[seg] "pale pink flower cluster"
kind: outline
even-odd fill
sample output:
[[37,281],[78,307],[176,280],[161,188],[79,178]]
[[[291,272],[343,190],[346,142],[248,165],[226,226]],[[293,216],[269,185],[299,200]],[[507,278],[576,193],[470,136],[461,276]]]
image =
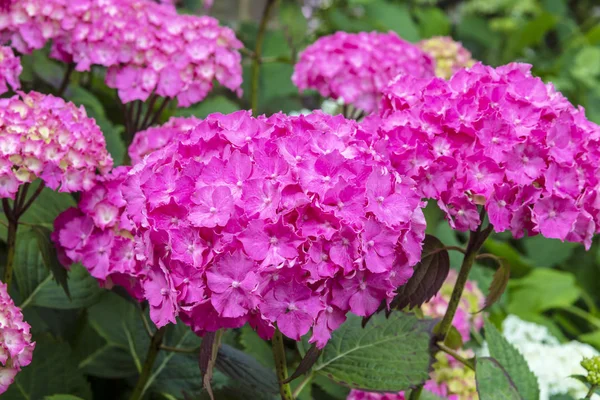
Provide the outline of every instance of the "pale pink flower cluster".
[[348,310],[364,317],[373,313],[384,300],[393,298],[394,290],[412,275],[412,266],[419,260],[425,225],[420,198],[409,180],[392,173],[365,141],[366,133],[359,131],[357,123],[318,112],[308,116],[290,117],[281,114],[255,120],[246,110],[228,115],[213,114],[188,133],[166,147],[147,156],[133,168],[121,190],[126,203],[125,212],[135,226],[135,259],[144,270],[145,277],[140,277],[153,321],[160,327],[172,321],[178,316],[198,333],[242,326],[248,321],[264,338],[271,336],[275,324],[287,336],[296,340],[313,328],[312,342],[323,348],[333,330],[343,322]]
[[0,394],[4,393],[13,382],[16,375],[22,368],[30,364],[35,344],[31,340],[30,325],[23,320],[23,316],[20,309],[14,305],[13,301],[8,294],[6,285],[0,281]]
[[87,117],[85,110],[54,96],[32,92],[18,94],[13,97],[0,99],[0,198],[14,198],[21,184],[30,182],[40,177],[47,187],[62,192],[72,192],[88,190],[93,186],[96,178],[96,172],[105,173],[112,167],[112,160],[106,149],[104,137],[94,120]]
[[19,77],[22,71],[22,68],[20,58],[15,56],[12,48],[4,46],[0,46],[0,95],[9,91],[9,85],[11,90],[15,91],[20,88],[20,84]]
[[441,36],[438,36],[420,41],[417,45],[424,51],[430,55],[435,61],[435,72],[437,77],[448,79],[455,73],[462,68],[471,67],[475,62],[472,58],[471,53],[458,42],[454,41],[451,37]]
[[477,64],[471,68],[459,71],[448,81],[440,79],[420,79],[407,75],[399,76],[385,89],[380,119],[375,116],[364,121],[364,129],[379,132],[379,137],[387,143],[383,151],[399,174],[415,179],[423,197],[435,199],[445,212],[452,227],[459,230],[474,230],[481,222],[476,205],[483,204],[496,232],[509,229],[516,238],[542,233],[545,237],[583,243],[589,248],[593,234],[600,229],[600,127],[586,119],[583,108],[576,109],[551,85],[531,76],[529,64],[513,64],[495,68]]
[[[433,365],[433,371],[430,375],[430,379],[425,384],[424,389],[447,400],[475,400],[477,397],[474,372],[447,354],[439,352],[436,356],[436,361]],[[464,343],[471,341],[471,331],[480,331],[483,325],[483,316],[479,311],[483,309],[485,298],[474,281],[467,281],[463,294],[452,323],[460,334]],[[446,312],[451,294],[456,283],[457,275],[456,270],[450,270],[448,277],[437,295],[427,303],[423,304],[421,308],[425,316],[433,318],[441,318]],[[406,400],[405,392],[393,393],[377,393],[352,390],[346,400]],[[458,350],[461,356],[468,359],[474,357],[473,350]]]
[[[139,280],[140,275],[144,275],[141,266],[134,261],[134,244],[131,223],[123,215],[126,203],[122,191],[122,185],[132,167],[119,167],[112,170],[110,174],[97,178],[95,186],[82,194],[78,207],[69,209],[58,216],[54,223],[54,231],[52,235],[61,263],[67,268],[74,263],[79,262],[97,279],[107,288],[117,284],[127,289],[134,298],[143,299],[143,293]],[[128,150],[133,164],[139,162],[148,154],[163,147],[201,122],[198,118],[174,118],[162,126],[150,128],[144,131],[138,132]]]
[[167,145],[172,140],[179,135],[191,129],[202,121],[194,117],[184,118],[172,117],[169,121],[162,125],[157,127],[152,127],[136,133],[128,151],[132,164],[138,163],[148,154]]
[[395,33],[362,32],[355,34],[339,32],[332,35],[322,37],[305,49],[300,55],[292,77],[294,84],[302,91],[309,89],[317,90],[322,96],[335,99],[343,99],[345,104],[350,104],[368,113],[377,109],[381,96],[381,92],[392,79],[399,74],[407,74],[425,78],[434,76],[434,62],[428,55],[416,46],[403,40]]
[[12,6],[9,13],[0,13],[0,32],[10,37],[13,47],[24,53],[43,47],[48,40],[53,39],[51,56],[67,63],[74,62],[78,71],[87,71],[93,64],[108,68],[106,79],[107,85],[118,90],[119,97],[125,103],[135,100],[145,101],[152,94],[168,98],[177,98],[179,106],[186,107],[204,99],[212,88],[214,79],[226,87],[239,93],[242,80],[241,56],[238,51],[242,44],[231,29],[219,25],[216,19],[205,16],[179,15],[174,6],[145,0],[80,0],[75,3],[65,0],[21,0]]

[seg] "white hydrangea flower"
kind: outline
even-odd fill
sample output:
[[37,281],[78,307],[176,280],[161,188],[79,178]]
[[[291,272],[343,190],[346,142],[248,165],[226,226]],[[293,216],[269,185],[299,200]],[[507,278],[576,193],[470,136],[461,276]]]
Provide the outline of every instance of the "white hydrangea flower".
[[[584,343],[573,341],[566,343],[562,343],[552,335],[547,327],[533,323],[524,321],[513,315],[509,315],[504,321],[502,327],[505,338],[519,350],[538,379],[540,387],[540,400],[549,400],[551,396],[562,394],[569,395],[575,398],[583,398],[588,391],[585,385],[574,378],[570,378],[571,375],[586,375],[586,370],[579,364],[584,357],[592,357],[600,354],[596,349]],[[489,355],[489,351],[485,342],[480,352],[482,356]],[[594,394],[591,399],[600,400],[600,396]]]

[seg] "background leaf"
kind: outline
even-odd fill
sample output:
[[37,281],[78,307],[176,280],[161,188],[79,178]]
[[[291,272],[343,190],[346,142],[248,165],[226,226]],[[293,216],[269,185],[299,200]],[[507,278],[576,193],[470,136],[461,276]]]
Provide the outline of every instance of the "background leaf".
[[476,381],[478,394],[480,399],[493,400],[524,400],[515,387],[510,378],[500,364],[493,358],[478,358],[476,364]]

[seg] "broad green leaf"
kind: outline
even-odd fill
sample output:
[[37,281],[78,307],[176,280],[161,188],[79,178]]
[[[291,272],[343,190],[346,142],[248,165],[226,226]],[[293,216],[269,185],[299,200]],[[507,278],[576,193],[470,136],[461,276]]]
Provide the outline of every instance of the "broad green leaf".
[[[510,378],[500,364],[492,358],[478,358],[476,362],[476,382],[478,394],[480,399],[491,400],[524,400],[525,398],[520,395]],[[538,397],[525,399],[537,399]]]
[[43,399],[46,400],[84,400],[80,397],[68,394],[58,394],[56,395],[47,396]]
[[492,238],[488,238],[485,243],[484,246],[485,251],[497,256],[505,259],[511,268],[511,274],[516,277],[523,276],[525,275],[534,267],[533,262],[524,255],[519,252],[507,242]]
[[[40,234],[39,230],[48,228],[36,228],[24,229],[18,234],[16,247],[15,262],[15,277],[18,284],[22,301],[19,307],[37,306],[62,309],[70,309],[86,307],[97,301],[99,296],[103,291],[96,280],[90,276],[87,270],[79,264],[73,265],[67,277],[71,297],[69,298],[62,287],[54,280],[53,273],[49,272],[52,267],[60,277],[58,261],[55,257],[53,249],[48,237]],[[55,263],[49,266],[48,263]]]
[[307,20],[302,13],[301,8],[301,3],[297,2],[290,2],[284,1],[280,3],[279,10],[279,16],[283,25],[284,33],[285,31],[296,48],[306,37],[308,26]]
[[370,2],[364,6],[366,15],[370,21],[382,31],[391,30],[395,32],[406,41],[415,42],[421,39],[416,23],[412,20],[408,7],[403,4],[393,4],[380,0]]
[[13,384],[9,387],[8,391],[1,396],[2,400],[26,400],[43,399],[48,396],[67,392],[84,400],[92,400],[92,395],[89,385],[82,372],[78,369],[70,348],[67,343],[58,341],[48,335],[33,337],[36,342],[31,364],[18,373]]
[[383,313],[375,315],[363,329],[361,325],[361,317],[350,315],[345,323],[333,333],[332,337],[324,349],[321,359],[314,367],[314,371],[324,375],[334,381],[354,388],[375,391],[400,391],[421,383],[428,378],[431,359],[430,354],[430,344],[433,330],[436,320],[419,320],[415,316],[396,311],[387,319]]
[[551,267],[562,263],[569,259],[569,258],[578,245],[577,243],[569,242],[562,242],[558,240],[545,238],[538,234],[537,236],[527,237],[521,240],[524,246],[528,258],[532,263],[534,267]]
[[402,309],[406,307],[413,308],[419,306],[428,301],[437,294],[448,275],[450,263],[448,251],[444,249],[444,245],[437,237],[430,235],[426,235],[423,246],[422,257],[419,263],[415,265],[413,274],[406,284],[398,288],[396,296],[391,304],[391,308]]
[[450,34],[451,26],[448,16],[440,8],[434,7],[421,7],[415,9],[415,15],[419,22],[418,26],[421,37],[425,39],[435,36],[445,36]]
[[252,356],[260,362],[263,366],[274,369],[275,365],[272,351],[268,342],[259,337],[257,333],[247,324],[240,328],[239,341],[246,353]]
[[539,44],[547,33],[549,31],[555,26],[558,21],[558,17],[547,12],[543,12],[528,22],[513,33],[510,38],[509,38],[504,57],[505,61],[509,61],[516,57],[520,56],[522,52],[525,48]]
[[239,110],[238,105],[224,96],[216,96],[205,100],[200,103],[187,108],[181,108],[176,110],[174,116],[187,117],[193,116],[199,118],[204,118],[212,113],[220,113],[227,114]]
[[[526,399],[535,399],[539,398],[540,392],[537,378],[530,369],[526,361],[519,351],[503,337],[493,324],[486,320],[484,325],[486,341],[489,347],[490,355],[502,365],[514,383],[520,394]],[[479,368],[479,360],[476,367]]]
[[[315,392],[318,392],[318,390],[321,390],[327,395],[331,398],[337,400],[345,400],[348,396],[350,392],[350,389],[334,382],[322,375],[316,374],[313,381],[316,388]],[[314,398],[319,398],[318,396]]]
[[228,345],[222,345],[219,351],[215,366],[219,371],[227,376],[248,392],[255,393],[257,396],[262,395],[266,398],[271,398],[273,394],[277,393],[279,388],[277,378],[273,371],[264,367],[255,359],[247,354]]
[[46,51],[42,50],[33,52],[33,59],[34,61],[32,65],[34,74],[43,81],[56,89],[58,89],[63,79],[65,72],[65,67],[61,64],[51,59],[46,55]]
[[508,305],[508,312],[529,319],[529,316],[538,314],[544,311],[554,308],[568,306],[572,305],[581,295],[581,290],[576,284],[574,275],[570,273],[549,269],[536,269],[523,278],[509,281],[510,298]]

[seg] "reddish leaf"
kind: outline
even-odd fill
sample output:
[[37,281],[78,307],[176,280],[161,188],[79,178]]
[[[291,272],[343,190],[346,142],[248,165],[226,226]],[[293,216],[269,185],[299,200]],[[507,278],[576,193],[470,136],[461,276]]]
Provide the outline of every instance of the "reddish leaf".
[[304,374],[311,370],[312,366],[315,364],[322,352],[323,351],[319,349],[313,344],[306,353],[305,355],[294,372],[289,378],[284,381],[284,383],[288,383],[299,377]]
[[499,266],[494,274],[493,279],[491,283],[489,288],[489,292],[485,300],[484,307],[481,311],[485,310],[492,306],[494,303],[498,301],[504,292],[508,283],[510,275],[510,268],[504,259],[499,259]]

